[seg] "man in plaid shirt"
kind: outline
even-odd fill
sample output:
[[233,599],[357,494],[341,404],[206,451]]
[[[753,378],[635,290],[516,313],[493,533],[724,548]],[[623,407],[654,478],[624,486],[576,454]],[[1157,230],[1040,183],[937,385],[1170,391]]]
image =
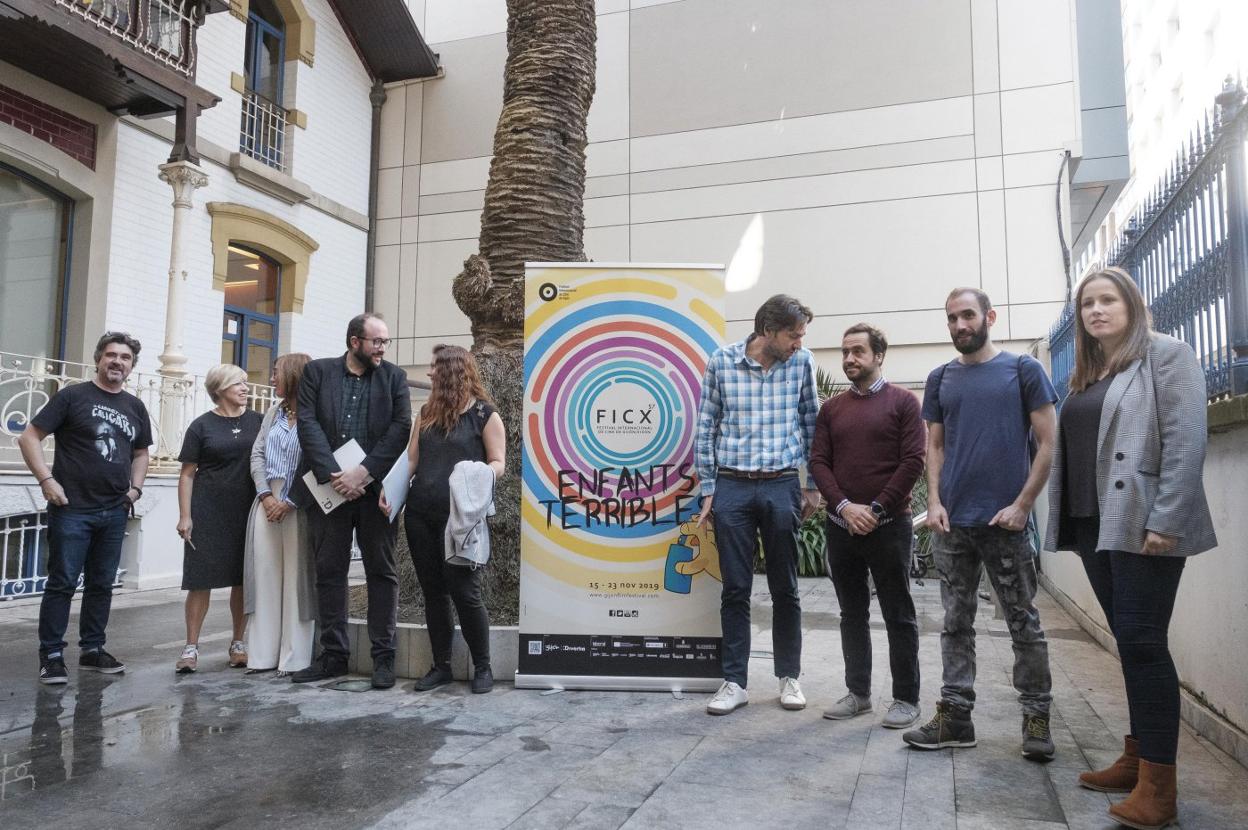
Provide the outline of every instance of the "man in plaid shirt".
[[799,685],[801,641],[801,612],[797,589],[798,531],[803,520],[817,509],[820,497],[812,479],[803,494],[797,469],[808,460],[818,409],[813,355],[801,345],[813,312],[794,298],[777,294],[766,301],[756,312],[754,332],[744,340],[718,349],[708,362],[699,405],[695,460],[702,496],[699,525],[714,522],[723,580],[721,606],[723,683],[706,708],[710,714],[727,714],[748,703],[747,683],[751,628],[750,615],[754,555],[760,534],[773,606],[773,652],[782,708],[800,710],[806,702]]

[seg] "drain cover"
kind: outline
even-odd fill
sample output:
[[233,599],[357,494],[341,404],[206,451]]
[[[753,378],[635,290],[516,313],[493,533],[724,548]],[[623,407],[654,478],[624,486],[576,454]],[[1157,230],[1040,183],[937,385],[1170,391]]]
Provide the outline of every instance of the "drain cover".
[[339,691],[360,692],[369,691],[372,687],[371,681],[359,679],[351,679],[336,682],[328,685],[328,688]]

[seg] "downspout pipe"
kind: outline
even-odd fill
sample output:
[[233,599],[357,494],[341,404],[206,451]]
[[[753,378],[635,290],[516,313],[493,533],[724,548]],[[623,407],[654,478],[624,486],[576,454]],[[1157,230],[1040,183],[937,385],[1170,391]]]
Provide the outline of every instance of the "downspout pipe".
[[369,180],[367,250],[366,248],[366,276],[364,310],[373,311],[375,283],[375,251],[377,230],[379,161],[380,157],[381,125],[381,112],[387,97],[382,80],[376,79],[370,91],[369,98],[372,109]]

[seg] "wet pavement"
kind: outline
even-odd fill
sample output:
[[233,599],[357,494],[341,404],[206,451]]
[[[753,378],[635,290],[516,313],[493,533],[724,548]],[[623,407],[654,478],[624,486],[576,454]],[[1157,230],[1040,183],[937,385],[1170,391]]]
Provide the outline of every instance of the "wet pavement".
[[[0,603],[0,827],[110,828],[114,827],[241,828],[285,824],[298,827],[645,828],[653,827],[920,828],[1110,828],[1107,796],[1074,787],[1076,774],[1116,757],[1127,717],[1117,662],[1045,596],[1041,597],[1054,674],[1056,761],[1042,766],[1019,757],[1020,716],[1009,681],[1011,647],[1004,625],[981,608],[976,749],[925,753],[906,749],[897,733],[880,727],[888,685],[885,636],[875,611],[876,714],[844,723],[821,720],[820,712],[843,694],[836,605],[829,583],[803,581],[806,632],[803,685],[811,704],[803,713],[779,710],[770,660],[766,591],[755,595],[756,652],[751,664],[751,705],[725,718],[704,715],[705,695],[564,692],[548,695],[500,684],[490,695],[470,696],[464,683],[417,695],[407,682],[388,692],[346,693],[226,668],[226,593],[213,603],[201,648],[201,672],[178,678],[172,672],[183,632],[179,591],[119,594],[109,629],[109,649],[128,665],[124,676],[77,672],[71,647],[69,685],[43,688],[36,681],[36,603]],[[1183,828],[1248,828],[1248,771],[1185,727],[1180,750],[1180,812]],[[940,609],[937,586],[915,587],[920,614],[925,717],[938,690]]]

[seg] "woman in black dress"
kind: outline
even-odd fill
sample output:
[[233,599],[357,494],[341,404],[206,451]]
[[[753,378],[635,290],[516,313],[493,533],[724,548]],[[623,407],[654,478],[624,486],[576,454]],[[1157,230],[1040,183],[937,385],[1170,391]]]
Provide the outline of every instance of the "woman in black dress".
[[234,631],[228,653],[230,667],[246,667],[247,657],[243,641],[245,622],[242,586],[247,519],[255,492],[250,473],[250,452],[263,419],[260,414],[247,408],[249,390],[246,373],[235,365],[219,365],[208,371],[204,385],[215,405],[212,410],[195,419],[187,429],[179,457],[181,467],[178,489],[180,519],[176,529],[184,541],[183,589],[188,592],[185,606],[186,644],[174,667],[179,674],[197,671],[198,642],[213,588],[231,587],[230,605]]
[[[484,693],[493,689],[489,650],[489,623],[481,592],[482,569],[445,563],[444,535],[450,510],[449,480],[454,466],[463,460],[488,463],[496,478],[504,472],[505,428],[482,384],[474,357],[462,347],[443,345],[434,347],[430,377],[432,387],[429,401],[423,406],[413,426],[408,448],[409,470],[414,476],[407,501],[405,529],[415,571],[424,596],[433,663],[428,673],[415,682],[416,691],[429,690],[453,681],[450,663],[454,625],[451,607],[453,603],[474,664],[471,692]],[[382,495],[381,509],[389,516],[389,506]]]

